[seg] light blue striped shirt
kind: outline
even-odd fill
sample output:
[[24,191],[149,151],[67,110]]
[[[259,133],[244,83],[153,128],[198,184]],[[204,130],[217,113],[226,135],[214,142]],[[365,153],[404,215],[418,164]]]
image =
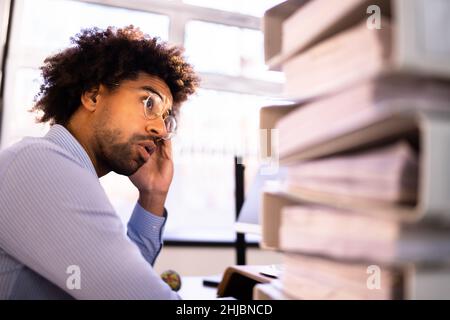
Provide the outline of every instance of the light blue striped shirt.
[[90,159],[81,145],[63,126],[53,125],[45,137],[39,138],[28,137],[0,153],[0,299],[180,299],[151,267],[162,246],[162,233],[167,215],[160,217],[144,210],[137,202],[126,231],[103,189]]

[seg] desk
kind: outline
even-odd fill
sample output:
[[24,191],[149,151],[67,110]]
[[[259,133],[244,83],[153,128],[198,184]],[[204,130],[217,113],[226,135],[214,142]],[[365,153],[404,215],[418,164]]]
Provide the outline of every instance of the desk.
[[203,285],[203,281],[204,277],[196,276],[190,276],[186,277],[182,277],[182,284],[181,288],[177,293],[185,300],[213,300],[217,299],[217,288],[205,286]]

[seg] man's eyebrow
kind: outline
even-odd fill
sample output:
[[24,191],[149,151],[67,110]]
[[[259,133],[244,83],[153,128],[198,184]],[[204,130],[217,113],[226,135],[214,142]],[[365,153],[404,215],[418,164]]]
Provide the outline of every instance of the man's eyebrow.
[[[165,101],[164,100],[159,92],[152,88],[153,87],[147,86],[143,86],[141,87],[140,88],[140,89],[151,92],[159,96],[161,100],[161,101]],[[171,112],[172,111],[172,107],[169,107],[167,111]]]
[[159,96],[161,100],[161,101],[165,101],[164,100],[161,95],[158,91],[149,86],[144,86],[140,87],[140,89],[151,92]]

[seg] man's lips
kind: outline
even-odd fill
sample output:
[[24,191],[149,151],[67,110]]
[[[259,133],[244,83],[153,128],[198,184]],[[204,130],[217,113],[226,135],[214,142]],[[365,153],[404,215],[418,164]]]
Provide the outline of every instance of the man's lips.
[[141,147],[142,150],[143,148],[148,155],[148,157],[150,157],[156,149],[156,145],[151,141],[144,141],[146,142],[141,142],[137,144]]

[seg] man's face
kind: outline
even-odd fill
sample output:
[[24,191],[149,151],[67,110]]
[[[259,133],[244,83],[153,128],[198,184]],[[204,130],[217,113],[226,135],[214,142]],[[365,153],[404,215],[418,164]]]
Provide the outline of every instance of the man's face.
[[167,133],[162,116],[158,116],[154,119],[149,119],[145,116],[144,107],[144,101],[152,94],[160,97],[163,113],[171,109],[173,100],[170,90],[164,81],[157,77],[142,73],[134,80],[123,80],[113,91],[109,91],[105,87],[101,87],[99,93],[99,111],[96,116],[93,133],[96,157],[99,164],[106,170],[129,176],[138,170],[152,155],[158,146],[156,140]]

